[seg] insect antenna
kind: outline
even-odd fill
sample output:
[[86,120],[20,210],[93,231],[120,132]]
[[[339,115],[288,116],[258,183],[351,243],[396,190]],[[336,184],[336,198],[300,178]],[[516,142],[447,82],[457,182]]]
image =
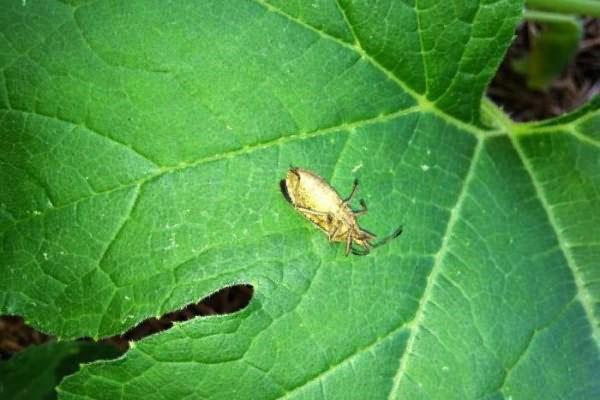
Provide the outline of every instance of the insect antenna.
[[378,247],[385,244],[401,235],[403,231],[403,228],[404,227],[400,226],[389,235],[379,240],[375,243],[372,244],[373,248]]
[[345,199],[342,201],[346,204],[348,204],[351,200],[355,194],[359,184],[358,179],[355,179],[353,183],[353,186],[350,195]]

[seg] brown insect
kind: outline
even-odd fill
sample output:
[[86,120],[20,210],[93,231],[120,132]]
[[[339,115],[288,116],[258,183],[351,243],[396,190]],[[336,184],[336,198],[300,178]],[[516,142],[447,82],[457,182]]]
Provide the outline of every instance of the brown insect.
[[[395,232],[378,243],[372,243],[376,236],[360,228],[356,217],[367,213],[367,207],[364,200],[360,200],[362,210],[354,211],[349,205],[359,185],[356,179],[351,192],[347,199],[342,199],[335,189],[322,178],[313,172],[303,169],[293,167],[289,169],[285,180],[281,181],[281,187],[285,197],[295,208],[318,227],[326,233],[330,242],[344,242],[346,246],[345,254],[349,255],[350,251],[358,255],[367,255],[372,248],[380,245],[402,234],[402,227],[398,228]],[[354,242],[364,249],[359,250],[353,247]]]

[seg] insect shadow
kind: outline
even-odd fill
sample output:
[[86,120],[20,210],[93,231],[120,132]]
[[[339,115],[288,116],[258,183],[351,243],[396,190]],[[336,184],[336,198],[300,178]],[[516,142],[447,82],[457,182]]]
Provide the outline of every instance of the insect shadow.
[[284,179],[283,179],[279,181],[279,183],[280,189],[283,195],[287,202],[293,205],[293,203],[288,192],[286,184]]

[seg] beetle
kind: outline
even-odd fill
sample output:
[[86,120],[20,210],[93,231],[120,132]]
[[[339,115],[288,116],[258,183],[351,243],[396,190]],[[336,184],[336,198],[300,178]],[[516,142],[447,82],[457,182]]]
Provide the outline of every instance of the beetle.
[[[366,214],[368,210],[364,200],[360,199],[361,210],[356,211],[351,208],[350,203],[355,194],[358,187],[358,181],[355,179],[350,195],[343,200],[336,190],[320,176],[315,173],[305,169],[295,167],[291,167],[287,173],[286,179],[280,182],[283,194],[292,206],[312,222],[320,229],[325,232],[330,242],[344,242],[346,257],[351,251],[357,255],[367,255],[371,249],[384,243],[398,236],[403,232],[401,227],[389,236],[378,243],[372,243],[376,236],[360,227],[357,220],[358,216]],[[365,250],[358,250],[351,245],[355,244],[360,246]]]

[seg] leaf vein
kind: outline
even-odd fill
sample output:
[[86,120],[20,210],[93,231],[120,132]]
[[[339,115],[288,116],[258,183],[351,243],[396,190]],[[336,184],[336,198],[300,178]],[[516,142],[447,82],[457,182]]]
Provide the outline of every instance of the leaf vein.
[[120,222],[118,227],[113,236],[108,242],[106,246],[101,254],[97,264],[100,270],[104,272],[108,276],[115,286],[115,287],[119,287],[110,273],[104,269],[103,262],[106,258],[111,248],[117,240],[119,236],[122,232],[130,219],[133,212],[138,203],[141,196],[141,192],[142,184],[138,184],[134,189],[133,195],[129,203],[126,211],[124,216]]
[[425,87],[425,91],[423,95],[426,98],[429,91],[428,70],[425,54],[425,49],[423,39],[423,32],[421,26],[421,16],[418,4],[419,4],[418,0],[415,0],[414,8],[416,15],[417,29],[419,40],[421,60],[422,64]]
[[134,148],[128,143],[122,142],[109,135],[100,132],[91,128],[85,123],[80,123],[70,120],[53,115],[42,113],[38,111],[29,111],[21,109],[11,108],[9,111],[20,113],[27,116],[32,115],[56,121],[78,127],[120,146],[127,148],[127,149],[151,164],[157,168],[161,167],[157,163],[147,156],[143,154],[138,150]]
[[[460,74],[461,65],[468,46],[469,46],[473,38],[470,34],[466,42],[460,46],[461,52],[456,70],[450,82],[445,89],[436,99],[437,100],[445,96],[452,87],[457,78]],[[481,2],[477,2],[477,9],[473,16],[472,22],[470,20],[471,32],[472,30],[472,26],[475,20],[481,11]]]
[[373,124],[386,122],[418,111],[418,107],[414,106],[406,109],[402,109],[391,113],[349,123],[345,123],[309,132],[300,132],[288,135],[281,136],[275,139],[246,145],[236,149],[203,157],[188,163],[184,163],[173,166],[162,167],[155,173],[133,181],[89,195],[53,208],[49,208],[40,212],[18,220],[12,221],[3,227],[0,227],[0,231],[35,218],[42,217],[49,211],[63,209],[100,195],[111,193],[118,190],[144,184],[149,181],[155,179],[172,172],[183,170],[203,164],[224,159],[231,158],[251,153],[255,151],[285,144],[299,140],[304,140],[324,135],[342,130],[350,130]]
[[502,389],[506,384],[509,379],[511,374],[516,368],[520,362],[524,360],[529,352],[536,337],[542,332],[548,329],[564,315],[568,312],[571,307],[576,303],[578,297],[573,297],[556,315],[555,317],[545,324],[537,327],[533,329],[527,341],[520,352],[515,359],[509,366],[505,368],[503,379],[498,385],[496,389],[491,392],[494,393],[502,390]]
[[287,398],[292,394],[298,391],[313,382],[319,380],[332,374],[333,372],[342,367],[347,363],[352,363],[353,359],[362,354],[370,351],[379,345],[379,344],[400,332],[405,328],[405,324],[401,323],[383,335],[378,337],[370,343],[346,356],[343,359],[336,363],[331,365],[328,369],[313,376],[298,386],[291,388],[282,396],[273,400],[277,400]]
[[406,373],[409,357],[412,352],[416,342],[416,338],[420,329],[424,321],[424,310],[426,305],[430,300],[431,294],[441,269],[441,265],[449,248],[449,243],[452,231],[459,217],[459,213],[466,198],[469,186],[475,175],[475,171],[483,146],[484,140],[479,140],[473,152],[470,165],[464,183],[450,214],[440,247],[434,258],[434,263],[431,271],[427,279],[427,283],[422,297],[411,324],[411,331],[406,348],[401,358],[399,367],[393,380],[393,384],[387,399],[392,399],[397,393],[399,389],[401,380]]
[[354,45],[362,49],[362,46],[353,26],[348,19],[346,12],[342,5],[341,6],[340,0],[335,0],[335,3],[342,17],[350,32],[351,33],[354,40]]
[[373,67],[377,68],[387,77],[394,82],[405,92],[416,100],[420,106],[422,111],[428,110],[434,113],[446,121],[477,137],[490,133],[486,130],[465,122],[437,107],[434,103],[429,101],[422,95],[411,89],[408,85],[392,72],[381,64],[372,56],[363,49],[359,47],[345,42],[340,39],[312,26],[296,17],[286,13],[280,9],[266,3],[262,0],[252,0],[256,3],[266,8],[267,10],[282,16],[299,25],[314,32],[335,42],[341,46],[356,52],[362,57],[369,61]]
[[520,158],[527,173],[532,183],[533,188],[548,219],[548,222],[554,232],[559,247],[571,272],[576,288],[578,298],[583,308],[590,326],[597,347],[600,348],[600,323],[595,321],[593,300],[584,280],[577,266],[567,241],[562,237],[560,229],[552,208],[545,196],[542,186],[535,176],[533,169],[518,141],[513,135],[508,135],[515,150]]

